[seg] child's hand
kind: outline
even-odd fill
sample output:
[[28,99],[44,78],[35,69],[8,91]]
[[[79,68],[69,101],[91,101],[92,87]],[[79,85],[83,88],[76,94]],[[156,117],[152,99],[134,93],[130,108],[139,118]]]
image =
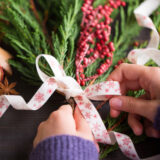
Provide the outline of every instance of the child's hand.
[[111,108],[110,113],[112,117],[118,117],[120,113],[120,111],[124,111],[129,112],[128,121],[128,122],[130,126],[133,130],[136,135],[141,135],[143,131],[143,126],[140,121],[141,117],[141,116],[146,118],[147,119],[144,124],[145,130],[147,135],[153,137],[160,137],[160,132],[156,131],[153,127],[153,123],[154,119],[157,109],[160,104],[160,68],[156,67],[148,67],[132,64],[121,64],[108,78],[108,80],[112,80],[120,82],[123,95],[125,95],[127,91],[132,90],[136,90],[143,89],[147,92],[146,93],[143,97],[139,98],[130,97],[124,96],[114,97],[110,99],[110,106]]
[[82,116],[78,108],[76,107],[74,114],[74,118],[72,109],[70,105],[63,105],[65,106],[61,106],[57,111],[51,113],[51,114],[48,119],[40,124],[38,128],[38,132],[34,140],[34,147],[41,141],[49,137],[59,135],[65,135],[63,134],[78,136],[85,139],[92,141],[94,141],[94,139],[91,131],[88,125],[85,120]]

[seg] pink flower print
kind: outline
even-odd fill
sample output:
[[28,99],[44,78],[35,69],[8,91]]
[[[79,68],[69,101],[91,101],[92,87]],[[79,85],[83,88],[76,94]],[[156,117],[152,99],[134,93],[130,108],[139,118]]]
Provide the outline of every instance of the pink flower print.
[[133,58],[131,58],[131,62],[134,63],[136,63],[136,60]]
[[42,103],[40,102],[44,101],[44,94],[39,92],[37,93],[36,93],[35,97],[35,101],[37,101],[38,103]]
[[97,134],[97,137],[100,137],[100,134]]
[[86,108],[90,110],[92,108],[90,103],[86,103],[85,105],[85,109]]
[[52,89],[48,89],[47,93],[51,94],[52,93]]
[[104,138],[108,137],[109,134],[106,130],[102,132],[104,133],[102,134]]
[[102,85],[101,84],[97,84],[95,87],[95,91],[97,92],[101,90],[102,88],[101,89]]
[[130,155],[134,158],[138,157],[135,155],[137,154],[135,154]]
[[129,145],[131,142],[132,141],[128,138],[124,138],[123,140],[122,138],[123,144],[124,145]]
[[79,102],[78,105],[84,105],[84,102]]
[[55,84],[55,80],[52,78],[51,77],[48,81],[48,85],[52,85]]
[[91,114],[88,112],[86,112],[85,117],[89,119],[91,118]]
[[77,96],[77,99],[80,101],[84,100],[83,99],[83,97],[81,96]]
[[135,53],[135,51],[131,51],[131,53],[129,54],[134,55]]
[[92,117],[97,118],[97,115],[96,114]]
[[109,81],[108,85],[110,89],[111,88],[114,88],[115,86],[115,85],[114,81]]
[[87,97],[88,96],[92,96],[92,93],[88,93]]
[[123,136],[121,134],[117,133],[116,136],[117,138],[121,138]]
[[88,87],[85,91],[87,93],[90,91]]
[[130,153],[127,149],[126,151],[125,149],[124,154],[129,157],[130,155]]
[[148,17],[144,16],[143,15],[143,19],[146,19]]
[[96,131],[100,129],[100,125],[97,123],[95,124],[94,125],[94,130]]
[[109,91],[109,89],[106,89],[105,92],[108,93]]
[[0,107],[1,109],[4,105],[3,100],[1,100],[0,103]]
[[119,89],[115,89],[116,94],[117,93],[120,93],[120,89],[118,88]]

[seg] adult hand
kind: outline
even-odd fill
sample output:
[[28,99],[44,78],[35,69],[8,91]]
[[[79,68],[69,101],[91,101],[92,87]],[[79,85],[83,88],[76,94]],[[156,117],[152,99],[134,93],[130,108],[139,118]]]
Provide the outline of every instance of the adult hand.
[[[156,67],[149,67],[132,64],[121,64],[108,78],[108,80],[118,81],[120,84],[121,90],[123,95],[124,95],[130,90],[138,90],[143,89],[147,92],[146,93],[143,97],[137,98],[126,96],[116,96],[111,98],[109,103],[111,108],[110,113],[112,117],[118,117],[121,111],[129,112],[128,119],[128,123],[136,135],[141,135],[144,128],[147,135],[153,137],[160,137],[160,132],[159,132],[153,128],[153,124],[157,109],[160,104],[160,68]],[[144,117],[148,120],[145,120],[144,127],[140,121],[141,117]]]
[[51,113],[51,114],[48,119],[40,124],[38,128],[38,131],[33,143],[34,147],[41,141],[49,137],[54,136],[67,134],[65,135],[71,135],[78,136],[87,140],[94,141],[94,138],[90,129],[90,128],[83,117],[82,116],[78,108],[76,107],[74,114],[74,117],[73,115],[73,111],[70,105],[63,105],[56,111]]

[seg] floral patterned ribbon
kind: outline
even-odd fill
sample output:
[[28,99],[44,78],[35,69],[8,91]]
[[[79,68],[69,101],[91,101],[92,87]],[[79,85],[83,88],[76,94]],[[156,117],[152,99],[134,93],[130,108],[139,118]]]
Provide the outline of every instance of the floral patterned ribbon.
[[[114,81],[108,81],[93,85],[88,87],[83,91],[76,80],[71,77],[67,76],[58,62],[55,58],[50,55],[39,55],[36,60],[36,65],[38,74],[43,82],[42,86],[41,86],[29,102],[27,104],[21,96],[17,96],[13,95],[11,96],[6,95],[0,96],[0,112],[2,116],[7,109],[10,104],[16,109],[25,110],[36,110],[43,106],[44,104],[54,92],[56,90],[57,90],[65,94],[66,99],[73,97],[82,114],[88,123],[97,141],[103,143],[110,144],[114,144],[117,142],[120,148],[124,154],[128,157],[132,159],[139,159],[132,142],[130,138],[126,135],[120,133],[114,132],[108,132],[99,114],[92,103],[89,99],[96,100],[107,100],[109,95],[121,95],[119,83]],[[45,58],[49,65],[55,76],[53,77],[48,77],[45,73],[40,70],[38,63],[41,57]]]
[[152,13],[153,11],[157,9],[160,4],[160,0],[147,0],[143,2],[139,7],[135,9],[134,13],[138,23],[141,26],[152,30],[152,34],[149,42],[147,47],[144,49],[135,49],[131,51],[128,55],[128,57],[129,61],[136,64],[143,65],[151,59],[159,66],[160,66],[160,50],[158,50],[158,49],[160,38],[155,26],[154,25],[150,17],[149,17]]
[[[43,83],[41,86],[29,102],[27,104],[21,96],[7,95],[0,96],[0,116],[2,116],[8,108],[9,105],[18,110],[36,110],[43,106],[47,101],[52,94],[57,90],[65,94],[66,99],[73,97],[82,114],[88,123],[94,135],[96,140],[99,142],[113,145],[117,142],[122,152],[129,158],[134,160],[138,160],[140,159],[137,153],[131,140],[127,135],[115,132],[114,131],[108,132],[99,114],[92,103],[89,99],[94,100],[107,100],[109,95],[121,95],[119,83],[114,81],[110,81],[104,82],[90,86],[83,91],[75,79],[66,75],[62,68],[56,59],[50,55],[39,55],[36,60],[36,65],[37,71]],[[159,43],[159,36],[157,36],[157,32],[150,18],[148,17],[144,18],[142,13],[149,15],[156,7],[160,2],[159,0],[146,0],[139,8],[138,7],[135,11],[136,16],[142,26],[147,26],[153,30],[153,34],[147,49],[146,50],[152,50],[154,54],[140,50],[135,50],[130,53],[128,57],[132,62],[140,64],[144,64],[146,60],[152,57],[153,61],[156,53],[158,53],[156,49]],[[40,70],[38,63],[41,57],[45,58],[49,65],[55,76],[53,77],[49,77],[44,73]],[[150,13],[146,8],[151,2],[152,1],[152,5],[147,8],[151,8]],[[155,159],[159,159],[159,156],[154,158]],[[140,11],[144,8],[144,12]],[[152,159],[153,157],[148,159]]]

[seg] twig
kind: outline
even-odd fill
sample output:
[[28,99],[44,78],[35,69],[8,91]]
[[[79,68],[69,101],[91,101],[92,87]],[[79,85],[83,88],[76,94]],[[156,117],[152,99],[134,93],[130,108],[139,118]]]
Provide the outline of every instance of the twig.
[[98,110],[102,108],[102,106],[107,102],[105,101],[101,102],[101,103],[97,105],[96,109]]
[[42,29],[45,36],[46,34],[47,40],[47,41],[52,51],[54,51],[53,48],[52,42],[50,37],[46,28],[46,22],[48,18],[48,14],[49,13],[45,14],[45,18],[43,22],[42,23],[38,13],[35,5],[34,0],[30,0],[30,2],[31,8],[35,16],[35,17],[39,23],[42,27]]
[[110,128],[109,127],[108,131],[112,131],[124,121],[127,116],[127,114],[124,114],[119,121]]

